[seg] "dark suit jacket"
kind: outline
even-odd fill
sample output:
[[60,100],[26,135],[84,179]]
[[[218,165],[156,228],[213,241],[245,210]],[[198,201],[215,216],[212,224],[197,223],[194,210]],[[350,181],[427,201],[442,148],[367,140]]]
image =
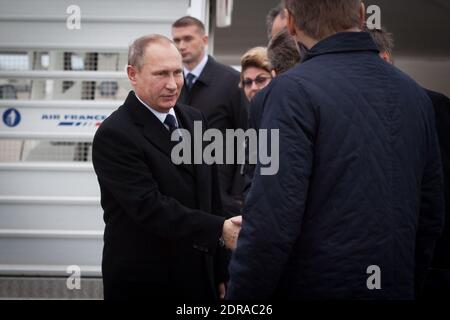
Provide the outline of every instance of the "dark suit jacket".
[[450,128],[450,99],[444,95],[430,90],[426,90],[433,104],[436,118],[436,127],[440,145],[441,157],[443,166],[446,207],[446,222],[444,230],[436,245],[436,250],[432,266],[436,268],[440,268],[450,270]]
[[443,94],[429,90],[425,90],[432,101],[435,113],[437,134],[439,139],[440,149],[444,175],[444,186],[446,209],[445,226],[441,236],[437,240],[433,259],[429,273],[427,282],[423,293],[422,298],[433,299],[446,299],[450,298],[450,130],[450,99]]
[[[215,167],[206,165],[174,165],[171,160],[171,151],[176,142],[171,142],[169,132],[159,120],[137,100],[132,91],[123,105],[104,121],[96,133],[93,144],[93,162],[101,190],[101,203],[104,210],[105,231],[102,267],[105,299],[118,298],[172,298],[210,300],[215,298],[217,282],[221,280],[214,263],[220,263],[215,259],[224,249],[218,249],[223,223],[220,197]],[[175,108],[179,124],[192,133],[194,120],[204,122],[203,127],[207,127],[200,111],[178,103]]]
[[[218,129],[223,132],[227,129],[247,129],[247,102],[239,87],[240,76],[238,72],[232,68],[219,63],[209,56],[208,61],[199,77],[194,84],[190,92],[184,87],[180,96],[179,102],[190,105],[201,111],[205,116],[208,122],[209,127]],[[240,171],[240,166],[235,163],[234,165],[218,165],[220,186],[221,190],[224,208],[229,215],[236,215],[240,209],[239,201],[242,201],[242,194],[244,181]]]

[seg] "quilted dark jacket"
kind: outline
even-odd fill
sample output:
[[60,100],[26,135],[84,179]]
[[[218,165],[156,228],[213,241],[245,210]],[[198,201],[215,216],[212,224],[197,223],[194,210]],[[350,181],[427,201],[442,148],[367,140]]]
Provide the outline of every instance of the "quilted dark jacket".
[[[302,64],[273,80],[270,85],[260,128],[279,129],[279,172],[275,175],[260,175],[261,164],[257,166],[244,211],[243,226],[230,266],[229,299],[259,299],[278,298],[301,299],[413,299],[431,260],[434,244],[443,227],[444,207],[442,184],[442,168],[436,135],[433,109],[427,94],[411,79],[399,70],[380,59],[375,45],[368,34],[357,32],[335,34],[314,46]],[[373,273],[371,265],[379,269],[380,273]],[[381,288],[369,289],[377,282]]]

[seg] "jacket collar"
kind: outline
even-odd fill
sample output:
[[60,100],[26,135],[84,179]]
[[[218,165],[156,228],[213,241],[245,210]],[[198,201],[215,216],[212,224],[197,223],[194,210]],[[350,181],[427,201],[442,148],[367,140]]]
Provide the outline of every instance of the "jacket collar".
[[170,134],[161,121],[149,110],[138,100],[134,92],[132,90],[128,96],[124,104],[126,108],[126,110],[130,113],[133,120],[136,124],[144,128],[144,134],[148,140],[149,140],[154,144],[162,151],[170,156],[170,154],[172,147],[172,143],[170,140]]
[[197,79],[201,74],[208,61],[209,57],[209,55],[205,54],[201,61],[194,69],[189,71],[185,66],[183,69],[184,74],[185,78],[188,74],[193,74]]
[[[146,138],[162,152],[171,158],[172,149],[179,143],[176,141],[171,141],[171,136],[169,132],[160,120],[138,100],[134,92],[131,91],[125,101],[124,106],[131,116],[131,117],[135,124],[143,128],[143,133]],[[178,103],[174,107],[175,113],[180,127],[188,130],[193,137],[193,125],[185,111],[182,109]],[[187,170],[192,174],[194,174],[192,166],[181,164],[180,167]]]
[[[168,114],[169,114],[175,117],[176,118],[175,110],[173,109],[175,108],[171,108],[168,113],[163,113],[158,111],[154,109],[148,105],[141,99],[139,97],[136,93],[134,93],[136,98],[137,98],[142,105],[143,105],[155,115],[161,123],[164,123],[165,120]],[[176,119],[176,123],[178,126],[178,120]]]
[[369,33],[365,32],[341,32],[330,36],[326,38],[319,42],[307,52],[303,60],[303,62],[318,56],[325,54],[348,52],[367,51],[372,51],[378,53],[379,51],[376,45],[372,39]]
[[[124,103],[131,115],[134,122],[139,125],[144,126],[161,127],[159,128],[164,129],[164,125],[161,122],[148,108],[148,107],[141,103],[137,97],[134,91],[130,91]],[[155,124],[161,124],[158,126]]]
[[214,72],[214,67],[216,63],[216,62],[212,56],[208,55],[208,59],[206,64],[197,80],[198,81],[202,83],[206,86],[208,86],[211,82],[215,75]]

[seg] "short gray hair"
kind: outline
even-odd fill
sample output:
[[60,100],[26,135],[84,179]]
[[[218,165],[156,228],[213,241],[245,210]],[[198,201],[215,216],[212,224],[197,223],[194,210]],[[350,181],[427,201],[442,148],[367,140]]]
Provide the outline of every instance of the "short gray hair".
[[394,41],[393,34],[388,32],[387,31],[387,30],[383,28],[379,29],[370,29],[366,27],[365,29],[371,36],[378,48],[381,53],[385,52],[392,56],[392,54],[394,46]]
[[190,26],[196,26],[199,30],[202,35],[206,34],[205,26],[202,21],[194,17],[190,16],[185,16],[177,20],[172,24],[172,28],[182,28]]
[[130,45],[128,55],[128,64],[135,67],[139,70],[141,69],[144,63],[144,58],[147,47],[152,44],[156,43],[167,44],[171,44],[175,46],[172,40],[162,35],[156,34],[152,34],[148,35],[142,36],[138,38]]
[[284,28],[277,34],[273,37],[269,43],[267,51],[268,58],[270,62],[272,68],[278,75],[292,68],[301,61],[302,57],[295,41],[286,28]]

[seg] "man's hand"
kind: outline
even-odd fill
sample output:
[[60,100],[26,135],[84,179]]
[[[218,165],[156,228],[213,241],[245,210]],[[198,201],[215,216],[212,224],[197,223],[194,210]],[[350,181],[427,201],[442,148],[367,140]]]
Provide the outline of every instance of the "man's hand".
[[240,215],[238,216],[236,216],[229,219],[234,223],[232,224],[234,224],[240,227],[242,223],[242,216]]
[[226,286],[224,282],[223,282],[219,284],[219,295],[220,299],[224,299],[226,294]]
[[241,228],[242,220],[242,216],[238,216],[225,220],[223,227],[223,229],[222,236],[226,247],[232,250],[236,248],[237,239]]

